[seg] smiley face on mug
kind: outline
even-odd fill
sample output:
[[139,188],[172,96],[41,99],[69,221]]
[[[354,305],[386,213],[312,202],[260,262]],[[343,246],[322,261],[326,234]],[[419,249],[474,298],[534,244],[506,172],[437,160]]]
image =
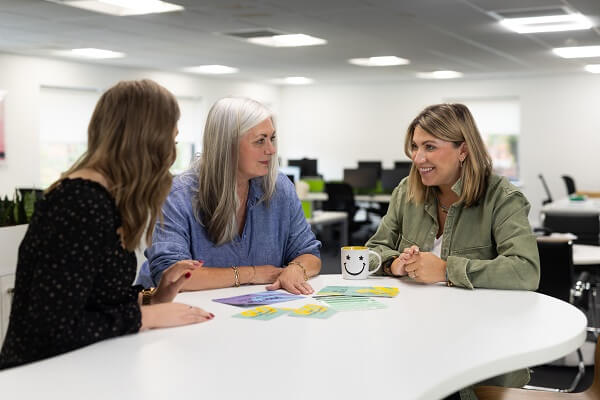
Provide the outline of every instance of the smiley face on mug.
[[347,273],[353,276],[359,275],[363,272],[366,267],[368,259],[361,254],[346,254],[343,263],[345,269]]

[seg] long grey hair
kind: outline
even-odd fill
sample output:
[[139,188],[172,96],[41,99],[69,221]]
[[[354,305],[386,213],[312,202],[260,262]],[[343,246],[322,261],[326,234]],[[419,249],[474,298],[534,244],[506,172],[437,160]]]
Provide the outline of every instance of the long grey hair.
[[[252,99],[241,97],[228,97],[219,100],[212,106],[208,114],[204,131],[202,155],[195,162],[192,168],[198,180],[198,190],[194,197],[194,214],[199,223],[205,226],[211,239],[215,244],[220,245],[233,240],[239,229],[236,218],[236,214],[240,201],[237,195],[236,182],[239,154],[240,140],[249,130],[268,118],[273,120],[272,113],[262,104]],[[269,172],[262,178],[262,187],[265,195],[260,199],[268,204],[274,193],[278,170],[277,154],[274,154],[269,165]]]

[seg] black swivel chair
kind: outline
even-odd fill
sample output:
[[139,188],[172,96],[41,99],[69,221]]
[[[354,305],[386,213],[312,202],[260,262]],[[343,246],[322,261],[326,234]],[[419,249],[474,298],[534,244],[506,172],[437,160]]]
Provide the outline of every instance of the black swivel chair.
[[[589,285],[582,280],[588,275],[582,274],[575,283],[573,270],[572,245],[572,241],[554,241],[540,237],[537,242],[540,259],[540,283],[537,292],[583,307],[587,305],[587,297]],[[585,365],[583,361],[583,356],[580,349],[577,350],[578,360],[578,371],[569,388],[565,389],[559,389],[530,386],[525,387],[529,389],[540,390],[547,390],[565,392],[571,392],[575,389],[585,372]],[[578,290],[573,290],[574,286]]]
[[541,181],[547,197],[547,199],[542,201],[542,205],[545,205],[552,202],[553,200],[551,194],[544,178],[542,174],[539,174],[538,176]]
[[576,193],[576,188],[575,183],[573,178],[567,175],[563,175],[560,177],[564,180],[566,187],[568,196],[569,195]]
[[348,216],[348,240],[352,241],[352,234],[358,231],[363,226],[369,223],[369,220],[361,221],[355,221],[355,217],[356,213],[359,209],[355,202],[353,189],[351,185],[341,182],[327,182],[325,185],[325,191],[328,196],[328,200],[322,203],[322,208],[326,211],[345,211]]
[[576,244],[600,245],[600,218],[597,213],[583,214],[552,212],[547,210],[543,217],[543,226],[547,232],[570,233],[577,235]]

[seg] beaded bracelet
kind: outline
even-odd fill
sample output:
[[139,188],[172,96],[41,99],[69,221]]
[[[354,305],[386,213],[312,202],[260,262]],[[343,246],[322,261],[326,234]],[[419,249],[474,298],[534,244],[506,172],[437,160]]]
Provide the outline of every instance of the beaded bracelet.
[[238,267],[232,265],[231,268],[233,269],[234,273],[234,285],[235,287],[239,287],[240,285],[239,276]]

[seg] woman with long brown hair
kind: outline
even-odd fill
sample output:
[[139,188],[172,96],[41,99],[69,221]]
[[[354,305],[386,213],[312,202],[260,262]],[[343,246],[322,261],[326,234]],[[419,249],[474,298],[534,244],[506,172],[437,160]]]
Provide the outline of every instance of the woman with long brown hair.
[[[164,273],[157,290],[152,293],[140,293],[141,288],[131,286],[136,273],[136,258],[134,253],[148,223],[160,217],[161,206],[169,191],[172,180],[169,169],[175,159],[175,139],[180,110],[173,95],[164,88],[150,80],[120,82],[103,94],[95,108],[88,129],[88,147],[86,153],[47,190],[44,199],[37,203],[35,212],[19,251],[14,297],[7,334],[0,356],[0,370],[60,354],[108,338],[153,328],[177,326],[209,320],[214,316],[199,308],[171,302],[191,273],[200,264],[191,260],[178,263]],[[146,240],[151,241],[151,230],[147,230]]]

